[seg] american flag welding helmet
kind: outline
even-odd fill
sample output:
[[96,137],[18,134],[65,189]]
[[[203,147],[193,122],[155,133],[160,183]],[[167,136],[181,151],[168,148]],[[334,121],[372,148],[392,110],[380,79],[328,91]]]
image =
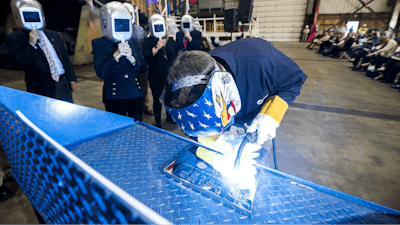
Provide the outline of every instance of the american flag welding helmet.
[[[193,137],[217,135],[225,130],[234,123],[234,116],[241,110],[241,102],[237,86],[233,77],[229,72],[219,71],[219,68],[216,64],[216,70],[210,75],[189,76],[176,81],[172,85],[172,91],[185,87],[201,84],[207,84],[207,87],[200,98],[192,104],[186,107],[177,109],[166,106],[164,102],[165,92],[165,89],[160,98],[160,101],[164,106],[177,125],[188,135]],[[203,79],[208,76],[211,76],[211,79]]]

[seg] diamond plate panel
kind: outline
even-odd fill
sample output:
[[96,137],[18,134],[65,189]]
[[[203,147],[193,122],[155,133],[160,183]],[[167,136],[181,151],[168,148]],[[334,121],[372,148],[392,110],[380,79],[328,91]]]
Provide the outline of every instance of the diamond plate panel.
[[[15,114],[7,109],[4,105],[0,103],[0,142],[2,147],[5,151],[8,161],[12,168],[11,172],[18,183],[32,204],[46,222],[56,224],[73,224],[100,223],[104,224],[125,223],[143,223],[150,220],[142,220],[136,208],[126,202],[113,192],[106,186],[83,169],[24,122]],[[142,179],[149,179],[145,174]],[[111,164],[109,168],[114,168]],[[124,183],[120,181],[117,183]]]
[[243,224],[250,223],[274,223],[278,224],[305,223],[399,223],[400,220],[391,219],[385,215],[306,187],[297,185],[289,179],[283,178],[263,169],[260,179],[252,215],[245,215],[238,212],[232,207],[226,205],[183,185],[164,175],[160,170],[178,153],[193,146],[193,145],[167,134],[156,131],[143,125],[138,124],[109,136],[97,139],[81,145],[70,151],[134,197],[172,222],[177,224],[190,223],[212,224],[217,223],[239,223]]

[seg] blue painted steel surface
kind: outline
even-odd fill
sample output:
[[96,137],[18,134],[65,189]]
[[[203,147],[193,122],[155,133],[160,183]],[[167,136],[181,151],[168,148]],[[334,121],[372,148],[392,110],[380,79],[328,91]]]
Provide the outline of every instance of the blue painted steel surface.
[[132,118],[126,117],[111,113],[62,101],[25,92],[2,86],[0,86],[0,102],[7,106],[13,112],[20,110],[29,119],[51,137],[63,146],[67,148],[71,148],[76,146],[84,141],[107,134],[134,124],[135,122]]
[[[194,143],[177,138],[167,132],[162,132],[140,123],[117,133],[85,143],[70,151],[140,201],[174,223],[324,223],[399,223],[400,219],[367,208],[371,203],[355,197],[359,203],[363,203],[364,208],[351,202],[334,197],[334,190],[327,188],[323,191],[329,190],[329,194],[298,185],[303,180],[299,178],[295,180],[285,177],[283,173],[277,174],[273,170],[263,169],[261,175],[252,215],[248,216],[238,212],[231,207],[199,193],[164,175],[160,170],[167,165],[172,158],[181,152],[192,147]],[[390,209],[385,211],[395,214],[400,214],[398,211]]]
[[29,126],[14,113],[0,103],[0,141],[1,145],[4,150],[12,169],[13,176],[25,193],[32,204],[42,217],[46,223],[69,224],[81,224],[92,223],[113,224],[118,223],[122,224],[131,223],[156,223],[154,219],[143,216],[138,209],[140,206],[132,204],[111,189],[106,182],[95,177],[86,169],[82,165],[76,162]]

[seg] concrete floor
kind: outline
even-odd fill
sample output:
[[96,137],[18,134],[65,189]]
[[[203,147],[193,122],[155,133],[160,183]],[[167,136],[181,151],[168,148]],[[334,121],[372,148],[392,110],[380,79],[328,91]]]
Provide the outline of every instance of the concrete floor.
[[[277,132],[277,152],[278,166],[280,170],[312,181],[395,209],[400,210],[400,177],[398,167],[400,163],[400,149],[399,145],[400,129],[400,93],[396,90],[389,88],[389,85],[378,82],[364,76],[364,73],[356,72],[348,68],[351,64],[345,60],[332,59],[328,57],[324,57],[306,49],[306,43],[273,43],[277,48],[289,56],[301,67],[308,78],[302,89],[301,94],[289,108]],[[104,110],[104,106],[101,100],[102,92],[102,81],[97,78],[92,65],[75,67],[79,83],[78,88],[73,94],[74,102],[78,104]],[[36,219],[26,197],[15,182],[5,183],[15,192],[12,198],[4,202],[0,202],[0,223],[37,223]],[[5,86],[24,90],[23,72],[4,69],[0,69],[0,83]],[[163,123],[164,129],[183,135],[178,127],[167,123]],[[144,116],[144,122],[155,125],[154,117]],[[162,118],[165,122],[165,113]]]

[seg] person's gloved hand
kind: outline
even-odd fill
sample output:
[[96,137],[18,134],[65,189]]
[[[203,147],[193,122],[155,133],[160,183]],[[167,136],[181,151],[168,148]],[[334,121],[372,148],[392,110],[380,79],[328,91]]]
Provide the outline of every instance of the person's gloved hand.
[[131,63],[132,64],[133,64],[137,61],[136,60],[132,55],[132,50],[129,45],[126,41],[122,42],[118,44],[118,49],[119,53],[121,56],[125,56]]
[[254,165],[257,163],[255,160],[259,155],[258,151],[261,149],[261,146],[257,144],[253,144],[249,143],[245,145],[240,160],[239,168],[234,172],[234,164],[238,150],[243,138],[240,138],[236,135],[222,135],[217,141],[213,148],[221,152],[223,154],[217,154],[214,159],[212,164],[213,168],[229,179],[231,181],[235,183],[240,183],[244,185],[252,185],[255,183],[255,179],[256,169]]
[[166,39],[159,39],[156,46],[157,49],[160,49],[165,46],[166,42]]
[[275,138],[276,134],[276,130],[279,126],[279,123],[273,118],[271,116],[259,113],[253,120],[251,124],[252,125],[247,126],[247,131],[248,133],[252,133],[257,131],[257,144],[261,145],[267,140]]
[[190,41],[192,39],[191,35],[189,31],[187,31],[184,33],[186,38]]
[[37,42],[40,38],[40,36],[38,30],[35,29],[29,32],[29,44],[33,46],[33,47],[36,46]]

